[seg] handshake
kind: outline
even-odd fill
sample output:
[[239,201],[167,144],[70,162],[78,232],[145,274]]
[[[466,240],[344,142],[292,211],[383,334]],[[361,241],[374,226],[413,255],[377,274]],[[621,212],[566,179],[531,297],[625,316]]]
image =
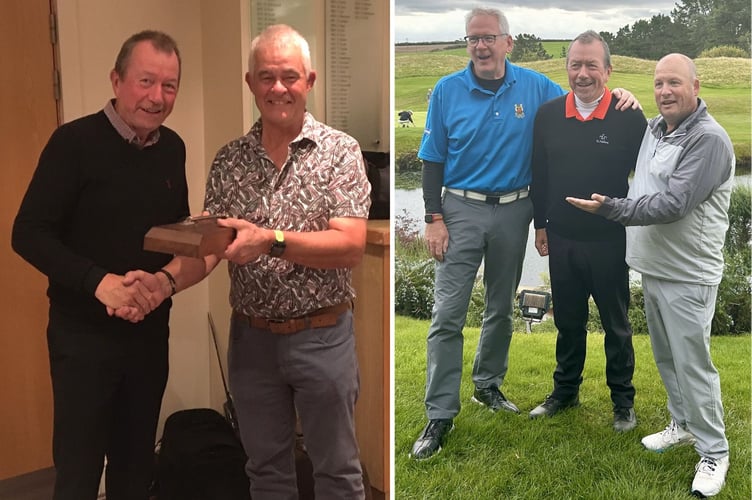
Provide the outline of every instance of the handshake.
[[159,271],[152,273],[140,270],[135,270],[127,273],[123,276],[110,273],[106,274],[95,291],[96,298],[106,306],[108,315],[118,317],[136,324],[174,293],[173,285],[167,274]]

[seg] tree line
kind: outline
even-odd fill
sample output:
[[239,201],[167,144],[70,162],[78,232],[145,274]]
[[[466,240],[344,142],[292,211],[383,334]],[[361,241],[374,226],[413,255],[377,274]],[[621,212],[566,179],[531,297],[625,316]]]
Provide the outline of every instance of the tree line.
[[[751,44],[750,29],[751,9],[749,0],[682,0],[676,3],[670,15],[657,14],[648,20],[641,19],[631,25],[625,25],[614,34],[609,32],[599,32],[608,44],[612,54],[655,60],[669,53],[680,52],[692,58],[705,55],[721,55],[741,57],[749,57]],[[510,59],[515,62],[524,62],[552,58],[546,52],[539,38],[529,34],[520,34],[515,37],[515,47]]]

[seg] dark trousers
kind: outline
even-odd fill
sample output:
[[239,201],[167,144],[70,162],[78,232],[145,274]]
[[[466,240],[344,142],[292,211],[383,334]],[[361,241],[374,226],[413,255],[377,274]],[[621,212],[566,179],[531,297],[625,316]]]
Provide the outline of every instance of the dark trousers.
[[614,406],[632,408],[635,390],[632,384],[634,368],[634,353],[632,343],[632,331],[628,320],[629,292],[628,268],[625,262],[625,240],[623,232],[619,237],[604,241],[579,241],[563,238],[549,231],[548,236],[550,273],[555,324],[558,330],[556,349],[557,366],[554,373],[554,389],[552,397],[565,401],[578,393],[585,361],[588,313],[588,298],[592,296],[598,309],[605,334],[606,379]]
[[166,321],[163,326],[146,328],[128,324],[114,330],[92,325],[71,316],[53,306],[50,310],[48,341],[54,402],[53,457],[56,475],[53,500],[96,500],[105,457],[107,461],[105,483],[107,500],[146,500],[153,467],[155,436],[168,370],[168,327]]

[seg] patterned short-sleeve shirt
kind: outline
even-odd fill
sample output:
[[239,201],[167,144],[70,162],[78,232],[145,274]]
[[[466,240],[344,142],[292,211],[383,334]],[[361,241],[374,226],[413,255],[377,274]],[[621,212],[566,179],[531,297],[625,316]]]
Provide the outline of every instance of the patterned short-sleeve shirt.
[[[327,230],[330,219],[348,217],[367,218],[370,205],[370,188],[361,151],[355,139],[314,119],[310,113],[306,113],[301,133],[289,145],[287,162],[278,170],[266,153],[261,143],[262,121],[255,122],[249,133],[227,144],[219,150],[212,164],[207,182],[204,209],[213,214],[224,213],[231,217],[242,218],[264,228],[300,232]],[[341,303],[354,298],[355,293],[351,283],[351,270],[347,268],[327,269],[312,268],[262,254],[257,260],[244,265],[228,264],[231,281],[230,302],[233,309],[244,314],[277,319],[301,316],[320,308]]]

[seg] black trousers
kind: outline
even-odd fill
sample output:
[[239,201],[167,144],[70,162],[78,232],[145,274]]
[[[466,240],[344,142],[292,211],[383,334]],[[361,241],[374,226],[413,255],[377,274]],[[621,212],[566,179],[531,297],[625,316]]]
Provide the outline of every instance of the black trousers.
[[558,330],[556,349],[557,366],[554,373],[554,389],[552,397],[565,401],[578,393],[586,356],[586,327],[589,309],[588,300],[592,296],[598,309],[605,334],[606,378],[614,406],[632,408],[635,390],[632,384],[634,368],[634,352],[632,342],[632,331],[628,320],[629,294],[629,282],[628,267],[625,262],[625,238],[624,233],[613,239],[602,241],[580,241],[564,238],[548,231],[549,263],[555,324]]
[[47,331],[54,403],[53,456],[56,474],[53,500],[96,500],[105,457],[107,461],[105,483],[107,500],[146,500],[152,473],[156,429],[168,371],[168,321],[134,325],[124,322],[113,329],[101,324],[95,325],[70,315],[54,305],[50,309],[49,325]]

